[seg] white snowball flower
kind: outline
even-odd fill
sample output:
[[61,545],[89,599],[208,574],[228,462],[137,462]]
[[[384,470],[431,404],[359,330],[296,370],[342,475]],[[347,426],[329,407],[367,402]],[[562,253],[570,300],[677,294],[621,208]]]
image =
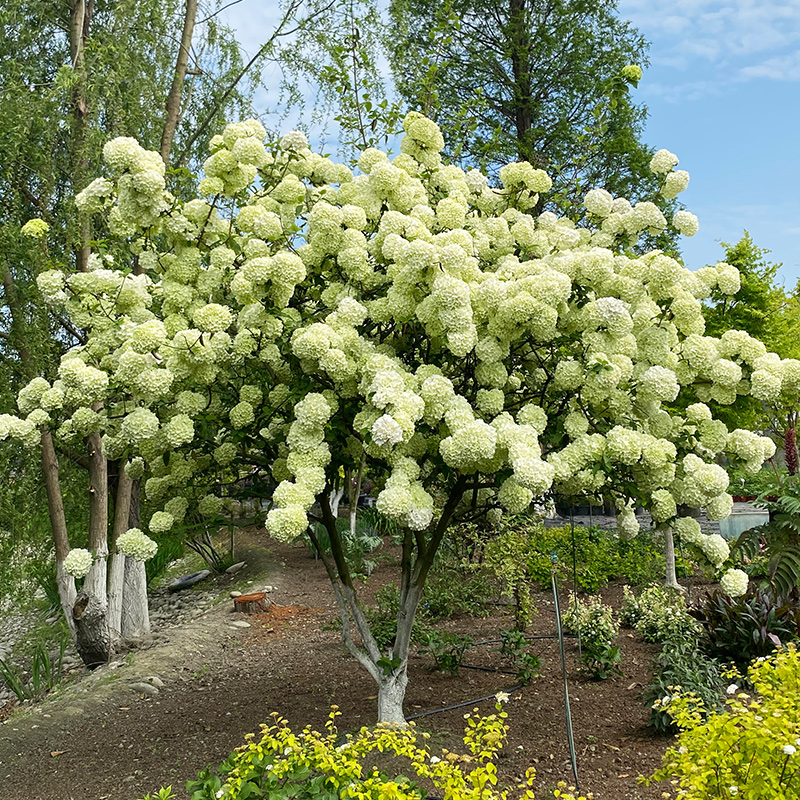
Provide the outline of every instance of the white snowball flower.
[[65,558],[63,563],[64,569],[68,574],[75,578],[81,578],[87,575],[94,561],[94,557],[90,551],[82,548],[72,548]]
[[658,174],[665,174],[669,172],[680,162],[676,155],[665,149],[660,149],[653,157],[649,165],[651,172]]
[[675,213],[672,219],[672,226],[680,233],[688,237],[694,236],[699,231],[699,222],[697,216],[685,210],[680,210]]
[[743,595],[747,592],[748,584],[748,576],[744,571],[737,569],[729,569],[719,582],[723,592],[731,597],[737,597]]
[[403,429],[392,416],[385,414],[376,420],[371,429],[373,440],[378,446],[393,445],[400,443],[403,439]]

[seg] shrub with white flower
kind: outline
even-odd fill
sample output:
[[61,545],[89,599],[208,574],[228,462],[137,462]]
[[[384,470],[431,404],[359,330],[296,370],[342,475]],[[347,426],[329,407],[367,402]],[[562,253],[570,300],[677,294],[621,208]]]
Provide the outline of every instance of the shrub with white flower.
[[[37,380],[20,393],[20,417],[0,418],[0,434],[35,447],[45,426],[72,447],[88,430],[100,433],[106,457],[128,462],[154,510],[147,527],[153,534],[221,519],[226,501],[244,492],[277,485],[265,522],[269,535],[290,542],[316,522],[337,538],[329,497],[367,472],[376,487],[378,512],[403,528],[408,560],[403,596],[413,606],[445,529],[453,518],[484,520],[522,512],[546,495],[614,501],[622,535],[636,536],[638,504],[687,541],[696,533],[681,521],[689,507],[720,518],[730,511],[727,476],[717,459],[755,470],[775,451],[770,439],[715,422],[708,403],[729,404],[748,392],[768,404],[798,386],[797,372],[744,332],[706,337],[701,302],[714,292],[737,293],[738,270],[723,263],[693,273],[664,251],[635,252],[642,235],[692,228],[690,215],[666,219],[660,204],[688,181],[671,152],[658,151],[650,166],[661,179],[661,198],[631,203],[598,187],[585,193],[586,218],[578,221],[533,211],[552,186],[546,173],[525,162],[505,165],[496,180],[442,161],[443,136],[434,122],[413,111],[406,116],[400,154],[392,158],[372,147],[361,154],[357,172],[311,151],[304,134],[289,133],[271,150],[264,146],[264,128],[254,119],[229,126],[212,140],[199,196],[183,201],[165,191],[163,161],[128,138],[106,144],[107,176],[92,183],[78,199],[85,212],[104,214],[115,260],[97,259],[91,272],[66,276],[54,269],[37,278],[43,295],[87,334],[87,342],[64,355],[56,381]],[[348,602],[381,693],[386,682],[354,599]],[[714,537],[695,538],[697,548],[718,566],[728,555]],[[399,635],[396,654],[404,674],[408,641]],[[342,586],[351,586],[346,564],[339,558]]]

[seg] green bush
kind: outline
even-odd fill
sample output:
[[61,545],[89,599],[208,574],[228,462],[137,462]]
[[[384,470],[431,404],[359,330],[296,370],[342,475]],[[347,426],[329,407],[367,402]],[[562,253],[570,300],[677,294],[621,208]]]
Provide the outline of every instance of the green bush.
[[145,563],[146,581],[148,586],[159,577],[165,573],[171,563],[184,555],[185,547],[182,537],[167,534],[163,534],[158,537],[158,549],[155,555]]
[[452,675],[458,675],[466,653],[474,644],[473,638],[469,636],[431,630],[424,637],[423,646],[419,651],[421,655],[430,655],[434,661],[434,668]]
[[513,668],[517,670],[516,677],[517,682],[523,685],[528,685],[540,672],[541,662],[538,656],[527,651],[528,642],[522,630],[500,630],[501,641],[500,652]]
[[647,725],[659,734],[675,734],[678,729],[673,720],[661,703],[654,707],[656,701],[672,694],[679,686],[681,691],[694,693],[702,701],[706,714],[719,710],[722,706],[722,699],[724,691],[724,679],[719,662],[702,653],[695,638],[681,640],[677,639],[668,641],[661,652],[654,660],[655,674],[643,694],[644,703],[652,709]]
[[465,565],[450,565],[443,558],[438,558],[425,584],[422,605],[425,614],[431,619],[439,619],[448,618],[458,614],[483,617],[489,614],[486,604],[492,595],[492,587],[485,571],[478,571]]
[[[345,558],[352,572],[357,575],[367,577],[371,574],[375,567],[375,562],[366,557],[384,543],[381,536],[370,523],[364,520],[360,511],[357,521],[355,533],[351,532],[349,519],[339,518],[335,521],[336,529],[339,534]],[[313,523],[314,534],[320,547],[325,554],[330,554],[331,550],[330,536],[324,526],[318,523]],[[309,547],[316,556],[316,551],[305,533],[301,538]]]
[[[384,650],[393,645],[397,634],[397,615],[399,610],[400,596],[399,589],[395,586],[390,584],[383,587],[377,591],[374,605],[365,608],[365,614],[369,623],[371,631],[379,647]],[[416,614],[410,641],[418,643],[424,641],[427,634],[430,630],[430,626],[424,610],[420,609]]]
[[39,642],[33,652],[30,669],[26,672],[10,662],[0,659],[0,678],[16,697],[19,702],[27,700],[39,700],[61,682],[63,670],[63,660],[68,638],[64,634],[59,641],[57,654],[52,657],[45,642]]
[[800,608],[794,603],[777,604],[771,594],[751,585],[746,594],[735,599],[717,590],[707,595],[690,610],[691,615],[701,624],[704,634],[704,647],[710,655],[720,660],[733,663],[745,670],[754,658],[770,655],[777,647],[800,638]]
[[701,628],[689,613],[683,594],[676,590],[662,585],[648,586],[637,598],[627,586],[623,588],[623,600],[620,610],[620,620],[623,625],[635,628],[645,641],[656,643],[685,639],[696,640]]
[[584,669],[591,677],[601,680],[622,673],[618,665],[620,661],[620,649],[614,643],[619,633],[619,628],[614,619],[612,608],[603,604],[601,597],[591,597],[584,601],[572,599],[563,619],[564,631],[580,635],[581,657]]

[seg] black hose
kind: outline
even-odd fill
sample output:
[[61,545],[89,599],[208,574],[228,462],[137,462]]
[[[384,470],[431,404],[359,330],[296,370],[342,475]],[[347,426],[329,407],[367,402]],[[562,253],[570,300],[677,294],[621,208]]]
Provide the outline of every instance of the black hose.
[[515,675],[517,674],[517,671],[512,670],[508,670],[497,667],[485,667],[476,665],[472,665],[460,664],[460,668],[504,674]]
[[[412,715],[406,716],[405,719],[408,722],[422,717],[431,715],[468,706],[488,700],[496,698],[497,693],[445,707],[417,713]],[[505,691],[509,694],[522,688],[524,684],[518,684]]]
[[[559,638],[557,634],[548,634],[544,635],[531,635],[523,637],[526,641],[541,640],[557,639]],[[501,637],[496,639],[483,640],[481,641],[472,643],[472,647],[498,643],[500,643],[504,640]],[[567,638],[577,638],[577,634],[563,634]]]

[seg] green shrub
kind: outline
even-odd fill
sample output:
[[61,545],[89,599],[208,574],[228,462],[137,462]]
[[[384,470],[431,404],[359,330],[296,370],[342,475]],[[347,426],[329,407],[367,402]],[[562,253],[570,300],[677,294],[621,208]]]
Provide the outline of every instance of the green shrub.
[[690,800],[708,800],[734,797],[741,800],[796,800],[800,795],[797,758],[800,747],[800,659],[795,645],[789,645],[770,657],[753,662],[747,675],[754,689],[752,696],[739,691],[732,683],[724,711],[709,711],[696,694],[679,692],[659,704],[670,714],[681,731],[675,746],[667,751],[661,769],[644,782],[675,781],[680,788],[678,796]]
[[581,657],[585,671],[592,677],[599,680],[621,673],[618,665],[620,661],[619,647],[614,644],[620,630],[614,619],[612,609],[603,603],[601,597],[591,597],[584,601],[571,599],[569,607],[562,620],[564,631],[580,635]]
[[517,682],[523,685],[528,685],[540,672],[541,661],[538,656],[527,651],[528,642],[522,630],[500,630],[501,641],[500,652],[517,672],[516,677]]
[[434,619],[448,618],[458,614],[465,614],[471,616],[485,616],[489,613],[486,604],[492,595],[492,587],[485,571],[478,571],[465,565],[450,565],[440,557],[435,563],[425,584],[423,596],[422,607],[427,617]]
[[[366,557],[384,543],[381,536],[371,524],[363,519],[360,511],[357,521],[355,533],[351,532],[349,519],[343,518],[338,518],[335,523],[341,542],[345,558],[352,572],[357,575],[368,577],[375,568],[375,562]],[[318,523],[313,523],[315,537],[323,553],[329,554],[331,550],[330,538],[324,526]],[[307,535],[304,534],[301,538],[311,549],[314,554],[317,554]]]
[[145,562],[146,581],[148,586],[159,577],[165,573],[171,563],[184,555],[185,547],[182,537],[168,534],[163,534],[158,537],[158,549],[156,553],[152,558]]
[[[336,800],[340,798],[371,800],[422,800],[428,793],[418,783],[423,780],[433,785],[434,793],[455,800],[466,800],[479,797],[483,800],[502,800],[510,790],[497,787],[496,760],[507,736],[506,715],[500,704],[508,696],[499,693],[495,712],[486,716],[467,714],[464,741],[467,753],[463,755],[442,751],[440,756],[433,754],[427,744],[428,734],[419,734],[414,727],[378,726],[341,737],[335,726],[337,711],[335,705],[323,735],[307,727],[297,734],[291,731],[286,720],[273,713],[273,724],[262,726],[260,739],[251,734],[246,736],[246,744],[238,749],[216,769],[207,768],[185,787],[192,800],[244,800],[248,798],[277,798],[300,800]],[[533,800],[532,783],[536,773],[530,768],[515,794],[519,799]],[[364,764],[377,752],[382,768]]]
[[623,625],[635,628],[645,641],[656,643],[685,639],[696,640],[701,628],[689,613],[683,593],[662,585],[655,585],[646,588],[637,598],[627,586],[623,590],[623,600],[620,611],[620,619]]
[[26,672],[10,662],[0,659],[0,678],[20,702],[27,700],[39,700],[61,682],[63,670],[63,659],[68,640],[66,636],[62,636],[59,642],[57,656],[52,656],[44,642],[39,642],[33,652],[30,669]]
[[800,638],[800,608],[794,603],[777,604],[771,594],[751,585],[746,594],[739,597],[733,598],[717,590],[707,595],[689,612],[703,627],[705,648],[710,655],[723,661],[732,662],[744,670],[754,658],[770,655],[777,647]]
[[473,638],[469,636],[431,630],[424,637],[423,646],[419,651],[421,655],[430,655],[434,661],[434,668],[452,675],[458,675],[467,650],[473,646],[474,642]]
[[667,642],[661,652],[654,660],[655,674],[643,694],[644,703],[652,709],[647,725],[659,734],[669,734],[676,733],[678,729],[672,718],[661,704],[654,706],[655,702],[674,693],[679,686],[682,692],[691,692],[700,698],[707,714],[721,708],[724,688],[724,679],[720,663],[700,651],[696,638],[682,640],[676,639]]

